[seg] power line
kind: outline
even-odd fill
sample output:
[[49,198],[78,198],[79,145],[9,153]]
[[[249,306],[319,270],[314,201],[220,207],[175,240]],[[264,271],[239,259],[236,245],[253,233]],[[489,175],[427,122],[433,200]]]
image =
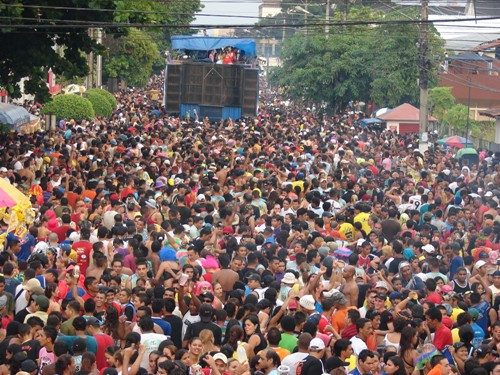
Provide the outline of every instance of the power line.
[[[333,22],[329,23],[325,22],[300,23],[292,25],[296,27],[312,27],[316,26],[323,27],[326,25],[333,26],[349,26],[372,25],[422,24],[438,22],[447,23],[453,23],[467,21],[496,20],[500,19],[500,15],[495,17],[473,18],[462,19],[458,20],[454,19],[446,19],[429,21],[417,20],[405,20],[353,21]],[[86,25],[57,24],[53,25],[21,24],[0,24],[0,28],[77,28],[88,27],[93,25],[101,27],[112,28],[134,27],[153,28],[174,28],[185,27],[185,25],[141,24],[143,23],[116,23],[112,22],[103,24],[99,24],[90,20]],[[282,25],[273,24],[267,25],[244,24],[232,25],[206,25],[199,24],[190,26],[195,29],[205,29],[246,28],[254,28],[258,29],[273,28],[282,28]]]

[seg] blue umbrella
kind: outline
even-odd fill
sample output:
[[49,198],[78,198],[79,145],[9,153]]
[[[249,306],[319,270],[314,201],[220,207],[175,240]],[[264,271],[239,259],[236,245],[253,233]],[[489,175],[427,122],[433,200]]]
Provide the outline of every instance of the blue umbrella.
[[366,128],[365,127],[373,124],[382,123],[382,120],[381,120],[377,118],[366,118],[360,121],[362,128]]
[[151,116],[155,116],[159,117],[161,116],[161,112],[159,110],[155,109],[156,110],[152,110],[150,113]]

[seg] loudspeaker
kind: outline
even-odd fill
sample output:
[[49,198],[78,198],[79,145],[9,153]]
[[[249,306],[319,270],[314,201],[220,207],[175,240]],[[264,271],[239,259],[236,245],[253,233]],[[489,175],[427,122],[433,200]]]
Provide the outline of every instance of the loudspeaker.
[[259,85],[259,73],[258,69],[244,69],[242,72],[243,77],[241,86],[242,88],[242,98],[243,98],[241,106],[242,108],[242,116],[255,116],[257,112],[258,97]]
[[182,82],[181,83],[182,73],[182,65],[168,65],[167,73],[165,81],[165,91],[166,95],[165,106],[165,110],[168,112],[179,112],[181,100]]

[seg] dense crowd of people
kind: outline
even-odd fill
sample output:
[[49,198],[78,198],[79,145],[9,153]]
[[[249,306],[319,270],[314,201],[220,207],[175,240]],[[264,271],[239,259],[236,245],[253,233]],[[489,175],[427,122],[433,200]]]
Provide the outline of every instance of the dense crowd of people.
[[[497,265],[500,233],[500,154],[479,149],[480,163],[466,166],[455,156],[457,149],[438,146],[431,141],[429,151],[419,152],[417,135],[372,130],[359,124],[360,114],[347,107],[345,114],[329,117],[290,102],[275,92],[263,93],[257,117],[216,121],[206,118],[180,118],[161,112],[158,102],[147,95],[161,80],[152,79],[150,88],[117,93],[118,104],[111,119],[97,118],[92,122],[61,119],[55,132],[25,135],[3,140],[1,176],[29,195],[37,218],[23,237],[8,233],[0,260],[0,310],[2,317],[0,336],[0,375],[140,375],[302,375],[333,374],[375,375],[500,374],[497,358],[500,347],[500,272]],[[25,103],[30,110],[39,110],[33,103]]]

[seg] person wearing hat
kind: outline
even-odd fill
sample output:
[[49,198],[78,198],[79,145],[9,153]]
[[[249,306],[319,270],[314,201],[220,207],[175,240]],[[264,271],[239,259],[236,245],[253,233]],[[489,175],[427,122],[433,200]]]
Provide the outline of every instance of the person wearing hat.
[[260,275],[257,273],[251,273],[246,277],[247,281],[247,285],[245,287],[245,295],[251,294],[252,292],[257,291],[261,288],[261,285],[262,281]]
[[45,324],[47,323],[48,315],[48,308],[49,310],[50,303],[49,299],[44,295],[33,295],[32,297],[35,303],[35,312],[29,314],[25,316],[24,322],[25,324],[28,320],[28,319],[34,316],[39,317]]
[[315,301],[313,296],[309,294],[310,295],[305,295],[300,298],[299,300],[299,304],[301,308],[301,310],[305,312],[308,316],[316,312],[316,310]]
[[325,344],[321,339],[317,338],[313,338],[309,345],[308,351],[309,355],[299,364],[297,371],[302,375],[309,375],[320,374],[324,373],[324,366],[322,360],[326,349]]
[[281,285],[278,297],[280,300],[284,302],[288,297],[289,292],[294,288],[294,286],[298,281],[294,273],[290,272],[285,272],[285,273],[281,281]]
[[214,338],[214,344],[220,347],[222,340],[222,331],[220,327],[212,321],[213,315],[213,309],[210,303],[202,303],[200,307],[198,312],[200,319],[200,321],[189,325],[184,336],[183,346],[186,348],[190,339],[195,337],[199,337],[200,332],[205,329],[212,331]]
[[36,374],[38,371],[38,367],[35,361],[34,361],[30,359],[25,359],[21,364],[21,370],[31,375],[36,375]]
[[487,345],[481,345],[475,349],[475,356],[479,362],[479,366],[485,369],[489,374],[493,374],[492,370],[495,366],[493,354],[493,351],[491,347]]
[[346,317],[349,309],[356,309],[356,304],[353,305],[349,303],[344,293],[340,292],[335,292],[330,298],[332,299],[335,310],[335,313],[331,317],[331,321],[334,332],[341,332],[345,328],[346,322]]

